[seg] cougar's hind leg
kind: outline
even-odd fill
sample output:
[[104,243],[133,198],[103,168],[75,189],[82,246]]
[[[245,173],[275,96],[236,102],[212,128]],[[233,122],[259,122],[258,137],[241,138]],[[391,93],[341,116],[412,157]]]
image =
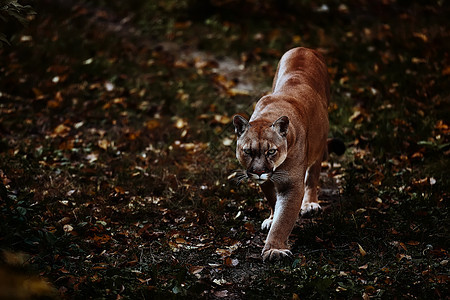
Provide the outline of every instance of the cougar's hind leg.
[[320,174],[321,166],[321,161],[317,160],[314,164],[310,166],[307,170],[305,178],[305,191],[302,203],[301,210],[301,214],[303,215],[313,211],[320,210],[321,208],[318,202],[318,197],[317,192]]

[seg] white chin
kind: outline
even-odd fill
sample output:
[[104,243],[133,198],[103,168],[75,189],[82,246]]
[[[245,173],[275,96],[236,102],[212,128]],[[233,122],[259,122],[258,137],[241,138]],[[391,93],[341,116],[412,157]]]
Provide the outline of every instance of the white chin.
[[269,179],[269,174],[263,174],[260,176],[254,174],[253,173],[252,178],[256,183],[261,184],[265,182]]

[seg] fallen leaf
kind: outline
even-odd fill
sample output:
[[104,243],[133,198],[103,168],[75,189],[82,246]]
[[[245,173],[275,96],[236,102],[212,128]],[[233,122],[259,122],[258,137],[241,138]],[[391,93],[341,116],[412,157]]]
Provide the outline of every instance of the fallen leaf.
[[231,146],[233,144],[234,140],[230,138],[226,137],[222,140],[222,144],[225,146]]
[[407,251],[407,249],[406,245],[402,242],[400,242],[399,245],[403,250]]
[[239,260],[237,259],[233,259],[230,257],[226,257],[224,260],[224,265],[228,266],[229,267],[234,267],[238,265],[239,264]]
[[175,239],[175,242],[178,244],[186,244],[186,240],[183,238],[179,237]]
[[58,149],[63,150],[72,150],[74,148],[75,144],[75,143],[74,139],[70,139],[63,141],[58,147]]
[[35,94],[35,98],[39,100],[45,98],[45,97],[42,92],[42,91],[37,88],[33,87],[35,88],[32,88],[33,93]]
[[115,186],[114,189],[117,193],[121,194],[125,194],[125,189],[123,187],[119,186]]
[[160,126],[160,122],[158,120],[154,119],[152,120],[150,120],[145,123],[146,128],[150,130],[156,129],[157,128]]
[[181,118],[177,118],[174,125],[177,129],[181,129],[187,126],[187,124],[188,124],[186,120]]
[[146,279],[138,278],[137,278],[141,283],[145,283],[146,285],[150,280],[151,282],[151,278]]
[[205,266],[193,266],[189,268],[189,273],[193,274],[197,274],[203,271],[204,267]]
[[368,268],[368,264],[366,264],[361,266],[360,265],[359,269],[363,269],[364,270]]
[[98,154],[96,153],[92,153],[88,155],[85,157],[86,161],[87,159],[89,163],[92,163],[98,160]]
[[59,136],[63,137],[67,136],[71,128],[66,125],[64,123],[59,125],[53,130],[53,135],[55,136]]
[[219,298],[223,298],[228,297],[228,292],[227,290],[223,290],[221,291],[216,291],[214,294],[215,296]]
[[396,259],[397,257],[398,261],[401,261],[403,259],[410,260],[413,258],[409,255],[407,255],[402,253],[398,253],[396,256]]
[[349,122],[361,122],[363,120],[363,116],[361,111],[357,110],[352,114],[353,115],[348,118]]
[[98,141],[98,146],[102,149],[107,150],[110,144],[110,142],[108,140],[104,139]]
[[233,252],[229,249],[223,249],[217,248],[216,250],[216,254],[221,255],[219,256],[225,257],[230,256],[232,253]]
[[428,42],[428,38],[425,34],[417,32],[415,32],[414,31],[413,36],[420,39],[424,42],[426,42],[424,43]]
[[73,231],[73,227],[71,225],[67,224],[63,226],[64,233],[65,232],[69,232]]
[[65,225],[71,221],[72,220],[68,217],[64,217],[57,222],[61,225]]
[[222,285],[227,284],[227,281],[226,280],[222,278],[223,279],[214,279],[213,282],[218,285]]
[[418,241],[408,241],[406,244],[414,246],[416,246],[420,244]]
[[359,253],[360,251],[361,256],[363,256],[364,257],[367,253],[366,252],[358,242]]
[[424,177],[426,178],[419,179],[415,180],[417,179],[413,179],[412,184],[413,182],[413,185],[419,186],[423,186],[427,184],[428,182],[428,177]]

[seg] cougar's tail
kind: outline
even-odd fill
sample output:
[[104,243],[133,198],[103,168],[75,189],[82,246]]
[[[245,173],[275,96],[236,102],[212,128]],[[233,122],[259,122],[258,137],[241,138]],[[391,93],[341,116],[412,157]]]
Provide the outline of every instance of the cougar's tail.
[[328,153],[334,153],[340,156],[341,155],[345,153],[346,147],[344,143],[341,140],[333,138],[327,139]]

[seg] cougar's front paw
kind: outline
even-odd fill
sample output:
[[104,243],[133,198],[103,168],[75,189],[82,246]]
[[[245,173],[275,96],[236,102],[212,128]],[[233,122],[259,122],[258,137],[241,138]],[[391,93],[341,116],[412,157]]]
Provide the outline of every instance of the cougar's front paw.
[[315,212],[321,210],[321,206],[317,203],[313,202],[307,202],[309,203],[302,204],[301,211],[301,215],[305,215],[306,214]]
[[269,217],[270,218],[265,219],[262,224],[261,227],[262,230],[268,231],[270,228],[272,224],[273,220],[273,218]]
[[262,255],[263,261],[269,260],[270,261],[278,260],[284,257],[288,257],[292,256],[291,250],[287,249],[287,245],[285,243],[271,242],[267,242],[266,240],[266,243],[262,251]]
[[273,249],[268,249],[264,248],[262,252],[262,255],[263,261],[270,260],[268,261],[273,261],[278,260],[284,257],[290,257],[292,256],[292,252],[288,249],[277,249],[271,248]]

